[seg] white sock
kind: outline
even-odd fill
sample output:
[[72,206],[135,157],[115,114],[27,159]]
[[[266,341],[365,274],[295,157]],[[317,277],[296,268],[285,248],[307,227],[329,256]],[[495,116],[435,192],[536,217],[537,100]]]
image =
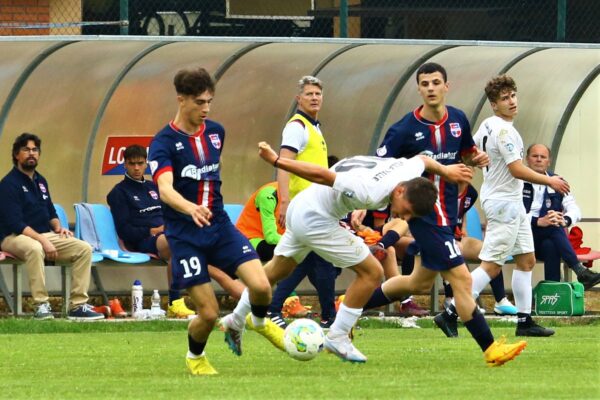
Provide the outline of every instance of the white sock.
[[478,298],[482,290],[488,285],[491,280],[491,278],[483,268],[479,267],[471,271],[472,281],[472,290],[473,298],[476,299]]
[[265,318],[260,318],[256,316],[253,314],[251,314],[251,316],[252,322],[255,328],[261,328],[265,326]]
[[331,337],[339,336],[348,335],[362,313],[362,308],[349,308],[343,302],[340,306],[333,324],[331,326],[330,331]]
[[245,321],[246,317],[251,311],[251,307],[249,297],[249,293],[247,288],[245,288],[242,293],[241,297],[238,303],[234,309],[232,315],[233,316],[232,321],[235,325],[233,328],[240,330],[245,326]]
[[531,314],[532,292],[532,271],[527,272],[514,269],[512,277],[512,288],[515,301],[515,305],[519,313]]
[[198,355],[197,355],[193,353],[188,350],[187,354],[187,358],[193,359],[197,359],[205,356],[205,352],[203,350],[202,354]]

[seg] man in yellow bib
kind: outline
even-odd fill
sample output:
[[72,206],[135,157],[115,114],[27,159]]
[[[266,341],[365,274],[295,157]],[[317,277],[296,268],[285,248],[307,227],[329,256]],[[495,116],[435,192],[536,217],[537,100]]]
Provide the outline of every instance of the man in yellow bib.
[[[298,83],[298,92],[296,96],[297,106],[296,112],[287,123],[282,134],[282,141],[279,154],[280,158],[288,158],[308,162],[328,169],[328,157],[327,146],[318,121],[318,114],[321,108],[323,100],[323,82],[317,78],[312,76],[303,76]],[[321,306],[321,326],[328,329],[335,317],[335,279],[339,272],[334,266],[314,253],[310,253],[303,264],[306,268],[298,268],[286,279],[279,283],[273,295],[273,300],[269,311],[273,320],[279,320],[283,302],[306,275],[313,275],[316,279],[316,286]],[[294,174],[278,169],[277,175],[278,191],[280,201],[278,222],[281,227],[285,227],[287,208],[292,198],[312,183]]]

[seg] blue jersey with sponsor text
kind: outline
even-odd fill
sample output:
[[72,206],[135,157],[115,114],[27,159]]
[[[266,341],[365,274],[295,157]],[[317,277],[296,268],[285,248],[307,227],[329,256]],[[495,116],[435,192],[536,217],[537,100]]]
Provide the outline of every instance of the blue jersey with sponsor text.
[[[422,105],[390,127],[377,151],[377,155],[381,157],[409,158],[419,154],[427,155],[444,165],[460,163],[463,156],[476,151],[468,119],[462,111],[448,105],[445,114],[440,121],[432,122],[425,119],[421,116]],[[422,175],[433,182],[439,191],[439,198],[435,205],[433,212],[422,219],[433,225],[453,227],[456,223],[458,199],[457,185],[447,182],[439,176],[426,172]]]
[[[220,158],[223,147],[225,131],[219,123],[206,119],[204,123],[195,134],[189,135],[182,131],[172,122],[163,128],[153,139],[150,145],[148,160],[155,183],[161,174],[168,171],[173,173],[173,186],[175,190],[190,202],[208,207],[213,212],[213,219],[219,220],[225,213],[223,209],[223,201],[221,193]],[[163,210],[163,214],[166,221],[180,221],[194,224],[190,216],[182,214],[165,204]]]

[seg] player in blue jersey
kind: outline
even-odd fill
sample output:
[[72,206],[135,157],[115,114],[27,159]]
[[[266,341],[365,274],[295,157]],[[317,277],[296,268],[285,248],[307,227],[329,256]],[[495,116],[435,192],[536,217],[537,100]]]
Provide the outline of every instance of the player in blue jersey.
[[[466,231],[466,214],[475,203],[478,197],[478,191],[471,185],[463,185],[459,185],[458,215],[457,224],[454,228],[454,234],[463,255],[466,260],[480,262],[479,257],[483,242],[479,239],[475,237],[469,237]],[[515,306],[507,299],[505,291],[503,274],[501,273],[489,282],[495,299],[494,312],[501,315],[516,315],[517,311]],[[453,292],[450,285],[444,282],[445,299],[444,307],[449,308],[453,298]],[[483,314],[485,310],[480,308]]]
[[[188,325],[188,337],[189,349],[185,362],[193,375],[211,375],[217,373],[208,361],[204,353],[205,346],[218,317],[219,306],[211,285],[207,266],[211,264],[229,274],[238,276],[247,286],[242,296],[249,304],[247,325],[266,337],[278,347],[283,349],[283,330],[265,317],[271,300],[271,288],[257,255],[251,244],[235,227],[224,210],[221,192],[220,159],[225,137],[224,128],[218,123],[207,118],[215,90],[215,84],[208,72],[202,68],[179,70],[174,79],[178,105],[178,110],[174,119],[157,134],[150,145],[149,162],[154,180],[158,185],[164,208],[165,231],[172,255],[173,288],[186,289],[197,308],[198,315]],[[236,354],[241,355],[241,329],[237,329],[228,321],[222,321],[227,343]]]
[[[432,181],[438,189],[439,197],[432,213],[422,218],[412,218],[409,222],[409,228],[420,249],[422,265],[416,265],[410,276],[399,276],[385,282],[375,292],[369,302],[371,306],[383,305],[409,294],[429,291],[438,272],[452,285],[456,306],[452,306],[452,312],[460,317],[473,337],[484,352],[493,342],[493,337],[484,317],[477,308],[471,292],[471,276],[458,247],[451,228],[456,224],[458,203],[458,186],[439,177],[425,172],[424,176]],[[487,154],[477,149],[472,138],[470,125],[466,116],[461,110],[446,105],[446,95],[449,88],[446,71],[441,65],[434,63],[425,63],[416,72],[417,87],[424,103],[390,127],[377,151],[380,157],[409,157],[419,154],[426,154],[445,165],[461,163],[479,167],[487,166],[489,159]],[[458,332],[446,330],[447,336],[456,336]],[[437,317],[433,320],[443,329],[448,327],[438,323]]]
[[[147,167],[147,152],[145,147],[135,144],[126,148],[124,152],[124,165],[126,172],[123,180],[116,185],[107,196],[107,202],[110,207],[118,234],[123,241],[128,250],[154,254],[167,263],[167,278],[169,286],[167,317],[172,318],[192,318],[196,313],[188,308],[180,294],[180,290],[171,288],[171,254],[167,240],[164,234],[164,222],[161,203],[158,193],[158,189],[155,183],[144,178],[144,174]],[[239,281],[234,280],[221,270],[209,265],[209,275],[234,298],[239,298],[244,287]]]

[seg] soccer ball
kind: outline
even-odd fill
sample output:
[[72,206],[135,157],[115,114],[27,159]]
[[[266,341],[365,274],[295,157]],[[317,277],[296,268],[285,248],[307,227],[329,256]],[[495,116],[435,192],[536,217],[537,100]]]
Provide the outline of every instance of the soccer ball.
[[304,318],[297,319],[287,326],[284,333],[284,346],[287,353],[294,359],[302,361],[307,361],[316,357],[322,350],[325,336],[321,327],[313,320]]

